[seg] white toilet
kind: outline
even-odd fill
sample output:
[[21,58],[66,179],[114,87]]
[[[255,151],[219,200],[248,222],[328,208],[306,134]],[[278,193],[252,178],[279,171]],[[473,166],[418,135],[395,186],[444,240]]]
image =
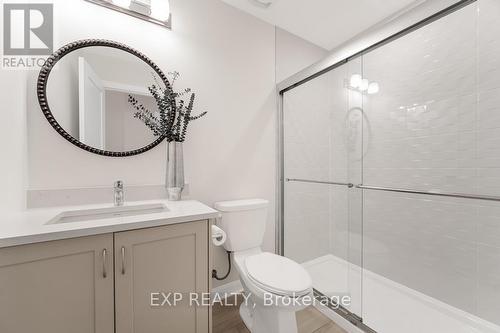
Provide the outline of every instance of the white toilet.
[[222,217],[218,225],[227,233],[227,239],[224,246],[227,251],[233,252],[234,265],[239,273],[242,285],[251,302],[240,306],[240,314],[247,328],[253,333],[297,333],[296,312],[311,304],[312,298],[312,281],[306,270],[299,264],[287,258],[266,252],[262,252],[261,248],[266,225],[268,201],[259,199],[246,200],[220,202],[215,204],[215,208],[222,213]]

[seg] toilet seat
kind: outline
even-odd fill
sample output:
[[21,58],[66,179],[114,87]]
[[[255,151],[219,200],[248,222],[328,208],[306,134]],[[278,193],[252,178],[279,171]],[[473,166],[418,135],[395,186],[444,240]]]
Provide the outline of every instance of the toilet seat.
[[311,293],[312,281],[306,270],[299,264],[287,258],[270,253],[265,252],[259,254],[250,256],[245,259],[245,267],[250,281],[263,290],[277,295],[299,297]]

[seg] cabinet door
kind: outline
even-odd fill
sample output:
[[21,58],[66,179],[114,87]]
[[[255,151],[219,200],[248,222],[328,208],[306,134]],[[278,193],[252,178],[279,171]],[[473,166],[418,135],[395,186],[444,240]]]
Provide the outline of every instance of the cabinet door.
[[112,234],[33,244],[0,249],[0,333],[25,333],[29,332],[44,333],[113,333],[114,329],[113,314],[114,310],[113,297],[113,267],[112,263],[113,239]]
[[[119,233],[115,233],[115,283],[116,333],[205,333],[209,331],[209,308],[205,306],[191,306],[187,300],[189,293],[209,293],[208,250],[208,220]],[[151,306],[151,293],[182,293],[184,297],[182,302],[175,306],[166,305],[157,307]]]

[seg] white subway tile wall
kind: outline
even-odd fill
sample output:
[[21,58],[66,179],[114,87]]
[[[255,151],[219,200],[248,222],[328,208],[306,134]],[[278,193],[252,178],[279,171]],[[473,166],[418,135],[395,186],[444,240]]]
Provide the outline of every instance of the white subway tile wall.
[[[363,56],[364,76],[380,82],[380,94],[365,97],[364,108],[366,113],[365,132],[369,129],[370,135],[365,137],[364,147],[370,146],[364,160],[364,182],[372,185],[493,195],[500,195],[500,108],[498,90],[500,83],[500,2],[492,0],[482,0]],[[500,325],[500,205],[476,200],[440,199],[434,197],[387,194],[366,191],[364,204],[364,240],[382,244],[384,252],[372,252],[366,247],[363,256],[364,268],[492,322]],[[370,322],[370,309],[365,309],[364,318]]]

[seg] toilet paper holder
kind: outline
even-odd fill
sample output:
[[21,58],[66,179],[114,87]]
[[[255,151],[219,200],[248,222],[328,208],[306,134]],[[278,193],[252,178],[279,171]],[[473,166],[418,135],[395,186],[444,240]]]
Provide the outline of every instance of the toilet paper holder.
[[[224,244],[227,238],[227,234],[222,229],[215,225],[211,225],[211,233],[212,241],[215,246],[220,246]],[[225,280],[230,274],[231,272],[231,252],[229,251],[225,251],[227,252],[228,260],[228,269],[227,273],[223,276],[219,278],[217,270],[212,270],[212,278],[213,278],[219,281]]]
[[215,225],[212,225],[211,228],[212,241],[215,246],[220,246],[224,244],[227,239],[227,235],[222,229]]

